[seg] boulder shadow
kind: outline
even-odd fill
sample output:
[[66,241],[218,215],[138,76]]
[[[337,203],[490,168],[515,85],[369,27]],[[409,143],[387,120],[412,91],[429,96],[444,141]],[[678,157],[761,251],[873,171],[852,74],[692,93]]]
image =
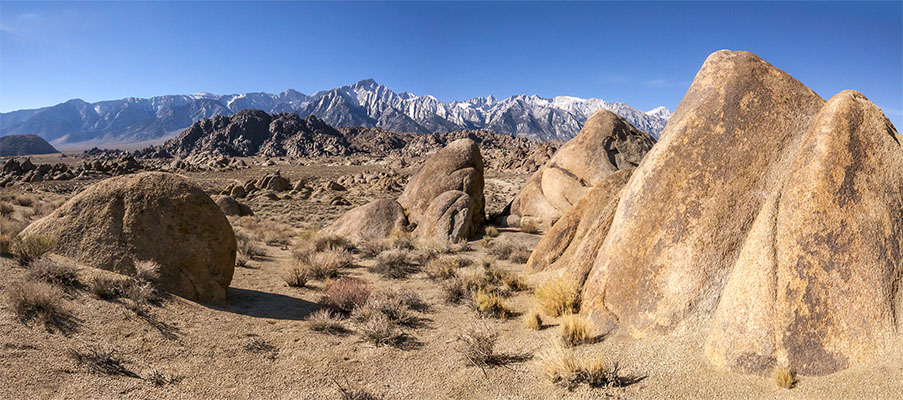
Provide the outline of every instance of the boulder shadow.
[[210,307],[228,312],[260,318],[266,318],[284,320],[294,320],[298,321],[306,319],[308,315],[320,308],[319,304],[284,295],[248,289],[234,288],[227,288],[228,305],[223,307],[217,306]]

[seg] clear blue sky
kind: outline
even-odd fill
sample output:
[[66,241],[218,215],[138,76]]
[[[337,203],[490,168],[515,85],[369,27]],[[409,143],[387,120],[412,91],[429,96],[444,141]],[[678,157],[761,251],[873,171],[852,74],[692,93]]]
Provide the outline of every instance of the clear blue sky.
[[675,108],[707,54],[722,48],[752,51],[791,74],[827,99],[843,89],[857,89],[883,108],[898,127],[903,119],[903,12],[900,1],[877,3],[650,3],[446,3],[146,2],[26,3],[3,0],[0,6],[0,111],[51,105],[76,97],[89,101],[206,91],[221,94],[255,91],[279,92],[290,87],[309,94],[371,77],[395,90],[434,95],[441,100],[465,99],[490,94],[500,97],[523,93],[545,96],[568,95],[624,101],[645,110],[660,105]]

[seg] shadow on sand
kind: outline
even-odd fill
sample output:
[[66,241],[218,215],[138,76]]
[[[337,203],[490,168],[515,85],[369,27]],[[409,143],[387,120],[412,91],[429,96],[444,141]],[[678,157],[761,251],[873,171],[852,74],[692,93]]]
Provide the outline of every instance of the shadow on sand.
[[230,288],[226,289],[230,305],[223,307],[213,307],[225,311],[254,317],[286,320],[303,320],[310,314],[320,308],[319,304],[284,295],[248,289]]

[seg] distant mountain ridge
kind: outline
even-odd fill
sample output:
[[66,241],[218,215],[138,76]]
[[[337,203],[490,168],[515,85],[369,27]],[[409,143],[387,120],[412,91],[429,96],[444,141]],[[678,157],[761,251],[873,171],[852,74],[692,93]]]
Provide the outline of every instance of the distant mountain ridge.
[[171,95],[148,98],[130,98],[92,103],[75,99],[50,107],[0,113],[0,136],[19,134],[35,134],[55,144],[88,142],[105,143],[127,143],[158,139],[182,131],[198,120],[220,115],[231,115],[246,109],[258,109],[271,113],[290,112],[303,117],[314,115],[334,127],[360,126],[415,133],[442,133],[466,129],[483,129],[541,140],[567,140],[575,136],[590,115],[600,109],[607,109],[623,117],[632,124],[657,138],[672,112],[662,106],[645,113],[625,103],[564,96],[545,98],[537,96],[518,95],[502,100],[490,96],[461,101],[441,102],[431,95],[417,96],[407,92],[397,93],[369,78],[350,85],[308,95],[292,90],[274,94],[260,92],[228,95],[201,93],[186,95]]

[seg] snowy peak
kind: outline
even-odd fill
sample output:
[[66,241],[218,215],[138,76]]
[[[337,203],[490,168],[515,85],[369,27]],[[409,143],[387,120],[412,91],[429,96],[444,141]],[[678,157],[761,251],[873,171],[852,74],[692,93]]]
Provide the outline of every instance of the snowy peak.
[[195,121],[217,115],[230,115],[246,109],[257,109],[272,113],[289,112],[304,117],[313,115],[334,126],[354,126],[377,127],[395,131],[421,133],[441,133],[465,129],[483,129],[541,140],[567,140],[575,136],[589,117],[598,110],[605,109],[620,115],[632,124],[657,138],[672,113],[663,106],[644,112],[625,103],[566,96],[546,98],[535,95],[519,94],[500,100],[491,95],[460,101],[443,102],[430,95],[417,95],[407,92],[396,93],[373,79],[364,79],[353,84],[315,93],[309,96],[292,89],[276,94],[260,92],[225,95],[217,95],[205,92],[186,95],[157,96],[149,99],[135,98],[89,103],[76,99],[51,107],[0,114],[1,135],[36,134],[50,141],[71,142],[104,140],[119,143],[155,139],[186,129]]

